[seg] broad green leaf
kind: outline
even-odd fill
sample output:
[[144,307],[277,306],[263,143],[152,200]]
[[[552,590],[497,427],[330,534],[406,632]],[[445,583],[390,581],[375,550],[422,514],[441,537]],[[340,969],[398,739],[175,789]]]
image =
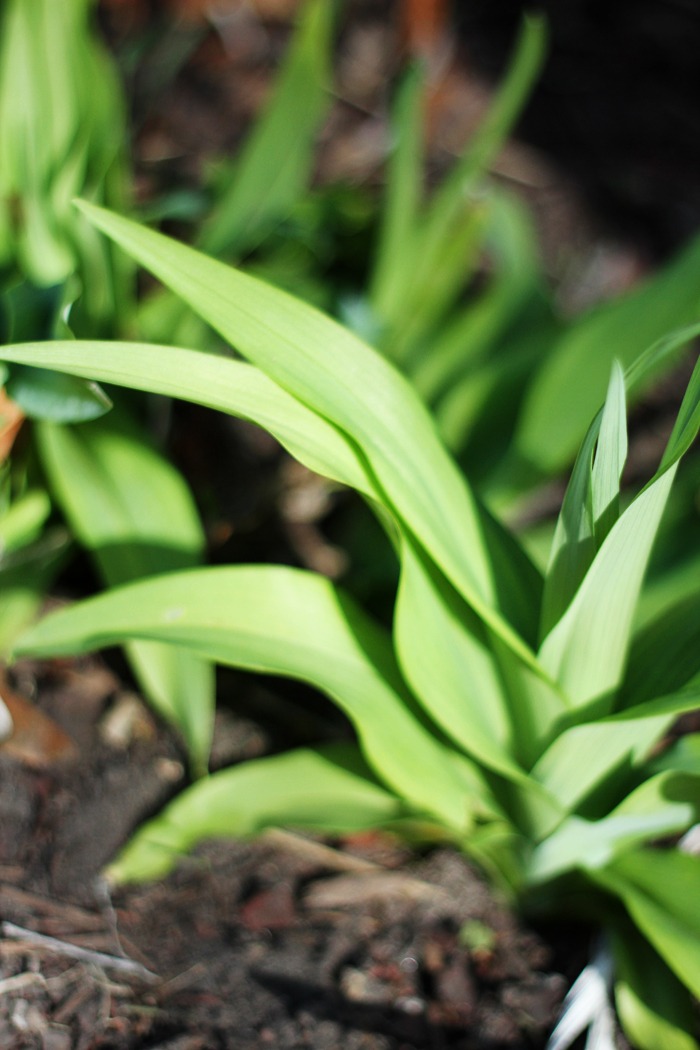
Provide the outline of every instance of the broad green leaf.
[[469,822],[469,802],[460,789],[461,779],[446,760],[445,750],[414,716],[393,656],[390,639],[326,579],[301,570],[275,566],[238,566],[168,574],[116,589],[46,618],[20,640],[15,653],[39,655],[83,652],[129,639],[161,641],[188,648],[204,658],[250,670],[298,678],[322,689],[342,708],[355,725],[365,756],[379,776],[417,809],[432,813],[454,830],[463,830]]
[[512,727],[497,667],[489,648],[485,629],[466,604],[425,560],[409,540],[404,540],[401,552],[401,576],[394,629],[397,653],[402,669],[416,696],[444,732],[469,754],[491,769],[517,780],[525,780],[524,770],[513,760]]
[[121,883],[161,878],[199,842],[207,838],[251,836],[271,826],[294,826],[321,831],[345,832],[385,824],[401,816],[403,809],[400,800],[376,783],[360,758],[350,747],[336,746],[317,751],[303,749],[272,757],[253,760],[213,774],[181,793],[155,818],[141,825],[126,847],[107,870],[107,877]]
[[591,700],[615,689],[620,682],[627,654],[634,613],[647,564],[676,470],[673,465],[658,477],[638,496],[613,527],[600,549],[567,610],[542,643],[539,657],[545,669],[560,685],[575,706],[583,706]]
[[644,842],[683,832],[699,819],[700,807],[700,777],[667,770],[650,778],[628,795],[610,814],[598,820],[591,821],[575,816],[570,817],[536,848],[528,865],[529,881],[538,882],[553,878],[575,868],[596,869],[609,865],[613,858]]
[[35,363],[73,375],[98,378],[107,383],[179,398],[229,413],[265,428],[302,463],[319,474],[344,483],[369,496],[373,494],[373,485],[353,445],[340,430],[306,407],[253,366],[217,355],[178,348],[136,343],[55,340],[0,348],[0,356],[9,361]]
[[[423,706],[444,733],[486,768],[517,784],[518,819],[529,827],[547,829],[561,821],[562,814],[552,798],[524,770],[517,760],[551,723],[565,709],[560,697],[553,696],[547,683],[485,629],[457,593],[445,582],[407,537],[401,547],[401,576],[395,615],[394,635],[398,658],[407,679]],[[500,551],[500,561],[513,568],[519,564],[509,548]],[[509,581],[513,590],[529,589],[515,571]]]
[[29,368],[20,366],[13,369],[6,385],[7,393],[22,409],[29,418],[40,420],[49,420],[55,423],[75,423],[96,419],[108,412],[112,406],[111,401],[95,382],[89,382],[45,369]]
[[694,1019],[688,992],[646,940],[626,921],[622,930],[614,929],[608,931],[615,962],[615,1003],[625,1033],[638,1050],[698,1050],[698,1044],[690,1033],[694,1027]]
[[700,732],[684,734],[680,737],[649,764],[652,771],[659,772],[666,770],[674,770],[700,776]]
[[[47,424],[38,424],[35,433],[42,460],[53,491],[77,539],[92,553],[105,586],[112,587],[155,574],[193,567],[200,562],[204,544],[204,534],[189,490],[178,472],[151,447],[145,435],[125,415],[112,415],[97,422],[72,428]],[[191,753],[194,769],[200,774],[206,770],[213,726],[214,696],[213,668],[194,654],[150,642],[134,642],[127,644],[128,657],[144,693],[161,714],[180,729]]]
[[700,858],[686,854],[674,849],[656,850],[645,848],[618,856],[607,868],[590,872],[591,877],[622,900],[631,918],[683,984],[687,986],[696,998],[700,996],[700,896],[697,891],[700,878]]
[[343,430],[361,449],[389,508],[405,523],[472,606],[525,660],[534,661],[531,653],[494,607],[491,568],[485,551],[474,498],[460,472],[439,441],[431,418],[408,383],[378,354],[323,314],[275,289],[118,216],[82,203],[80,207],[94,223],[161,279],[243,354],[302,402]]
[[625,705],[636,704],[682,687],[700,673],[700,591],[696,577],[695,587],[699,592],[669,606],[659,617],[635,634],[631,645],[628,665],[620,692],[620,703]]
[[200,237],[202,249],[215,255],[230,250],[237,254],[252,247],[282,218],[289,212],[309,180],[314,159],[314,139],[330,101],[329,87],[333,5],[325,0],[310,0],[303,10],[301,20],[275,85],[272,100],[263,114],[257,119],[240,155],[228,190],[214,206]]
[[657,275],[623,298],[596,309],[573,325],[555,348],[530,387],[519,426],[516,445],[520,457],[548,475],[562,468],[571,460],[590,420],[603,400],[612,361],[615,357],[625,366],[630,365],[646,346],[680,324],[688,324],[700,315],[700,238],[696,238],[676,259]]
[[638,765],[646,758],[653,745],[680,715],[696,708],[700,703],[700,686],[684,690],[670,696],[645,702],[613,715],[563,730],[558,734],[532,770],[532,776],[542,783],[561,804],[570,811],[613,771],[628,761]]

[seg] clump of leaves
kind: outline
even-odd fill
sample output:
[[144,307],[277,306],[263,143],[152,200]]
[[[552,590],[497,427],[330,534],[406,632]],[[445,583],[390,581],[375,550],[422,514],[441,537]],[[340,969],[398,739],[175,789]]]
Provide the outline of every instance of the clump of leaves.
[[696,1047],[689,993],[700,995],[699,857],[657,844],[685,832],[700,819],[700,736],[694,733],[658,750],[676,716],[700,705],[700,591],[686,595],[637,632],[634,618],[646,568],[679,463],[700,428],[700,365],[694,373],[657,472],[623,511],[620,505],[620,478],[627,451],[625,395],[698,328],[686,329],[656,345],[626,371],[614,365],[605,402],[580,450],[556,529],[548,568],[543,579],[512,536],[484,509],[437,436],[433,420],[406,380],[382,357],[330,319],[284,293],[119,217],[83,204],[84,214],[178,295],[250,363],[163,345],[71,341],[5,347],[6,360],[184,398],[249,419],[271,431],[305,466],[356,489],[377,512],[402,566],[391,632],[386,632],[330,581],[309,572],[271,565],[189,570],[127,585],[45,618],[19,642],[18,654],[73,654],[128,640],[158,642],[225,664],[303,679],[323,690],[347,713],[357,732],[357,745],[307,749],[242,764],[199,781],[138,831],[109,871],[121,881],[158,877],[205,836],[252,834],[273,823],[336,831],[378,825],[452,841],[477,859],[532,910],[581,912],[606,929],[615,957],[615,993],[620,1018],[637,1047]]
[[[115,72],[91,25],[93,0],[7,0],[0,12],[0,339],[10,342],[116,334],[131,300],[133,268],[70,204],[76,193],[117,207],[126,194],[124,103]],[[18,451],[6,440],[0,453],[0,580],[4,594],[0,615],[0,655],[5,656],[17,632],[29,622],[70,548],[71,534],[91,553],[105,586],[200,563],[205,539],[189,490],[174,468],[158,453],[126,405],[102,420],[113,401],[97,384],[43,369],[19,365],[2,368],[4,434],[14,437],[24,418],[31,420],[31,441]],[[127,654],[144,693],[167,718],[185,722],[191,698],[196,696],[197,718],[188,735],[193,770],[204,773],[210,744],[214,693],[212,668],[205,660],[155,644],[130,643]],[[57,505],[70,529],[51,521]],[[4,735],[12,726],[0,699]],[[80,427],[87,419],[95,421],[88,431]]]

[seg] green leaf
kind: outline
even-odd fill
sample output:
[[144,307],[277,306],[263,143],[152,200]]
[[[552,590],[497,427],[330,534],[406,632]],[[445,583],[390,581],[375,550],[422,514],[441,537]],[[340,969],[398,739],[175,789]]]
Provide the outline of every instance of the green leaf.
[[37,539],[51,512],[51,504],[47,492],[42,489],[31,489],[15,500],[0,518],[0,566],[7,553],[21,548]]
[[110,410],[112,402],[96,383],[81,380],[45,369],[29,368],[19,366],[12,369],[6,388],[9,397],[18,404],[29,418],[49,420],[58,423],[73,423],[96,419]]
[[215,203],[200,239],[203,250],[215,254],[230,252],[238,254],[255,246],[275,224],[287,215],[309,181],[314,160],[315,136],[330,102],[329,90],[333,5],[325,0],[310,0],[303,9],[301,20],[275,84],[273,97],[262,116],[258,118],[237,160],[233,177],[225,194]]
[[304,571],[275,566],[238,566],[164,575],[117,589],[47,617],[20,640],[15,653],[38,655],[85,652],[131,638],[166,642],[187,648],[207,659],[255,671],[298,678],[326,691],[355,724],[365,756],[381,778],[417,809],[429,812],[455,830],[463,830],[469,821],[469,800],[463,796],[461,778],[446,760],[446,752],[412,714],[412,699],[405,693],[388,637],[326,579]]
[[700,359],[696,365],[685,393],[674,427],[663,456],[660,471],[666,470],[678,461],[688,450],[696,439],[700,425]]
[[652,747],[679,716],[696,708],[700,703],[700,686],[684,690],[666,697],[645,702],[610,716],[561,730],[533,768],[532,773],[565,808],[571,810],[612,772],[625,763],[639,764],[645,759]]
[[644,842],[683,832],[696,822],[700,813],[700,777],[668,771],[656,775],[641,784],[604,818],[592,822],[572,815],[535,849],[528,865],[528,877],[531,882],[546,881],[574,868],[597,869],[609,865],[613,858]]
[[406,74],[398,91],[391,122],[393,140],[385,177],[386,189],[380,213],[380,231],[370,283],[370,301],[375,313],[386,321],[394,319],[397,309],[403,309],[405,288],[413,262],[417,220],[422,191],[424,97],[425,83],[422,67],[416,64]]
[[615,357],[625,366],[629,366],[647,346],[676,326],[696,320],[700,314],[700,238],[695,238],[686,249],[661,272],[624,297],[593,310],[570,328],[550,355],[530,387],[519,425],[516,443],[520,457],[548,475],[566,466],[573,457],[586,427],[603,399],[612,361]]
[[632,642],[627,668],[620,692],[620,705],[636,704],[682,687],[700,673],[700,593],[696,593],[669,606],[657,618],[635,634]]
[[609,693],[619,685],[627,654],[634,613],[644,575],[675,473],[675,465],[658,477],[638,496],[613,527],[596,556],[566,612],[546,637],[540,649],[539,657],[545,670],[557,681],[575,706],[583,706],[593,699]]
[[627,453],[627,438],[624,376],[618,362],[614,362],[605,403],[590,427],[576,461],[557,522],[545,584],[541,631],[544,638],[565,612],[592,562],[596,552],[618,518],[620,482]]
[[545,579],[540,628],[541,641],[545,638],[555,626],[568,608],[594,558],[596,551],[592,506],[591,479],[594,452],[602,416],[600,412],[590,428],[578,453],[557,521]]
[[[565,612],[617,514],[605,521],[605,528],[601,531],[599,519],[606,499],[614,506],[617,501],[615,492],[619,490],[619,474],[625,458],[626,442],[624,431],[624,395],[618,375],[611,383],[604,408],[591,423],[576,460],[557,523],[546,577],[540,637],[545,637]],[[675,352],[700,333],[700,324],[673,331],[656,342],[637,358],[625,373],[625,386],[632,395],[671,358]],[[608,496],[595,496],[599,510],[594,509],[593,481],[603,463],[608,463]],[[592,462],[597,441],[603,446],[603,439],[599,437],[605,412],[607,413],[610,441],[606,437],[604,445],[609,451]],[[671,465],[669,460],[659,471]],[[686,438],[693,431],[687,429]],[[693,420],[690,412],[688,422]]]
[[[107,588],[156,574],[195,566],[200,562],[205,539],[190,492],[178,472],[153,449],[142,432],[122,413],[90,424],[72,428],[43,423],[34,430],[43,464],[53,491],[77,539],[91,552]],[[214,696],[214,670],[203,660],[187,652],[149,642],[128,643],[127,652],[139,685],[158,711],[181,730],[198,774],[206,770],[213,726]]]
[[94,223],[161,279],[243,354],[302,402],[339,427],[359,446],[389,509],[403,520],[470,604],[525,660],[535,663],[529,650],[494,607],[491,569],[484,546],[475,501],[461,473],[439,442],[432,419],[408,383],[380,356],[347,331],[312,308],[260,282],[115,215],[82,203],[80,207]]
[[[533,246],[535,238],[532,222],[523,205],[508,195],[491,188],[480,198],[479,209],[483,216],[485,246],[494,271],[486,287],[474,301],[469,301],[430,341],[429,353],[425,353],[412,369],[412,378],[420,394],[432,405],[443,394],[449,397],[456,383],[465,376],[475,381],[477,375],[485,371],[486,362],[493,360],[493,353],[498,340],[514,317],[539,287],[540,281],[537,256]],[[502,369],[506,361],[500,360],[498,364]],[[517,337],[522,340],[524,334],[520,330]]]
[[[543,63],[546,33],[544,19],[535,15],[527,15],[523,20],[521,29],[505,79],[490,106],[486,117],[471,141],[467,150],[433,197],[416,249],[413,287],[420,289],[422,281],[429,280],[434,269],[439,265],[442,254],[449,245],[454,227],[464,209],[464,203],[497,155],[524,106]],[[405,300],[410,303],[410,294]]]
[[462,600],[422,557],[420,552],[406,539],[401,550],[401,576],[394,629],[398,659],[415,694],[431,716],[446,734],[468,753],[490,768],[516,780],[526,780],[524,772],[512,758],[511,724],[502,685],[484,627]]
[[399,800],[376,783],[356,750],[347,746],[335,746],[316,751],[303,749],[272,757],[253,760],[213,774],[181,793],[156,818],[141,825],[129,843],[107,870],[107,877],[121,883],[161,878],[199,842],[207,838],[229,836],[238,837],[251,836],[271,826],[293,826],[320,831],[345,832],[385,824],[401,816],[403,809]]
[[607,869],[594,871],[589,874],[606,889],[621,898],[631,918],[683,984],[687,986],[696,998],[700,996],[700,896],[697,891],[700,877],[700,858],[673,849],[655,850],[645,848],[618,856]]
[[71,544],[70,538],[64,528],[49,528],[43,535],[23,546],[3,553],[0,563],[0,588],[2,595],[0,606],[0,652],[4,660],[18,636],[34,619],[54,579],[62,567]]
[[620,363],[614,360],[602,418],[591,475],[592,515],[596,542],[599,547],[619,517],[619,498],[622,473],[627,456],[627,439],[625,385],[624,375]]
[[623,930],[613,929],[608,931],[615,962],[615,998],[617,1010],[624,1032],[637,1050],[698,1050],[698,1044],[690,1033],[694,1027],[694,1018],[688,992],[646,940],[635,930],[631,923],[625,922]]
[[375,491],[353,444],[336,428],[287,393],[256,367],[221,356],[177,348],[138,343],[56,340],[49,343],[31,343],[0,348],[0,356],[10,361],[38,363],[72,375],[94,376],[107,383],[183,399],[232,414],[265,428],[302,463],[319,474],[344,483],[369,496]]
[[651,771],[658,772],[669,770],[674,770],[700,776],[700,733],[686,733],[680,737],[649,764]]

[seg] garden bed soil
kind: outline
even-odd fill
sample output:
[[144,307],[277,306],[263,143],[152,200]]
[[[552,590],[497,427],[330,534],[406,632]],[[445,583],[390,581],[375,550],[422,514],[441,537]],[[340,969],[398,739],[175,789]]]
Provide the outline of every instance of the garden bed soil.
[[[107,889],[99,874],[132,829],[182,787],[186,772],[175,740],[100,660],[19,666],[18,689],[34,693],[35,705],[22,716],[21,695],[10,693],[18,727],[14,738],[0,749],[0,915],[4,936],[0,943],[0,1046],[5,1050],[200,1050],[260,1048],[326,1050],[448,1050],[541,1049],[586,942],[579,937],[566,945],[568,973],[560,973],[553,948],[519,922],[460,854],[442,847],[420,857],[388,836],[375,834],[329,843],[277,831],[255,841],[207,843],[160,883]],[[257,753],[266,746],[265,732],[253,723],[223,714],[218,729],[218,760],[228,763]],[[51,720],[37,726],[33,712],[38,709]],[[76,945],[86,953],[76,959],[70,949]]]

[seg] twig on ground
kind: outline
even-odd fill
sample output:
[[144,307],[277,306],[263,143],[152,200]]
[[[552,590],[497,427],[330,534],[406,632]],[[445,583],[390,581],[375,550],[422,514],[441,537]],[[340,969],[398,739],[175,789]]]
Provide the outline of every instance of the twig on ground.
[[34,946],[45,948],[75,959],[96,965],[100,967],[134,975],[148,981],[159,981],[160,977],[141,964],[130,959],[109,955],[50,937],[5,921],[1,923],[0,930],[4,937],[24,941]]

